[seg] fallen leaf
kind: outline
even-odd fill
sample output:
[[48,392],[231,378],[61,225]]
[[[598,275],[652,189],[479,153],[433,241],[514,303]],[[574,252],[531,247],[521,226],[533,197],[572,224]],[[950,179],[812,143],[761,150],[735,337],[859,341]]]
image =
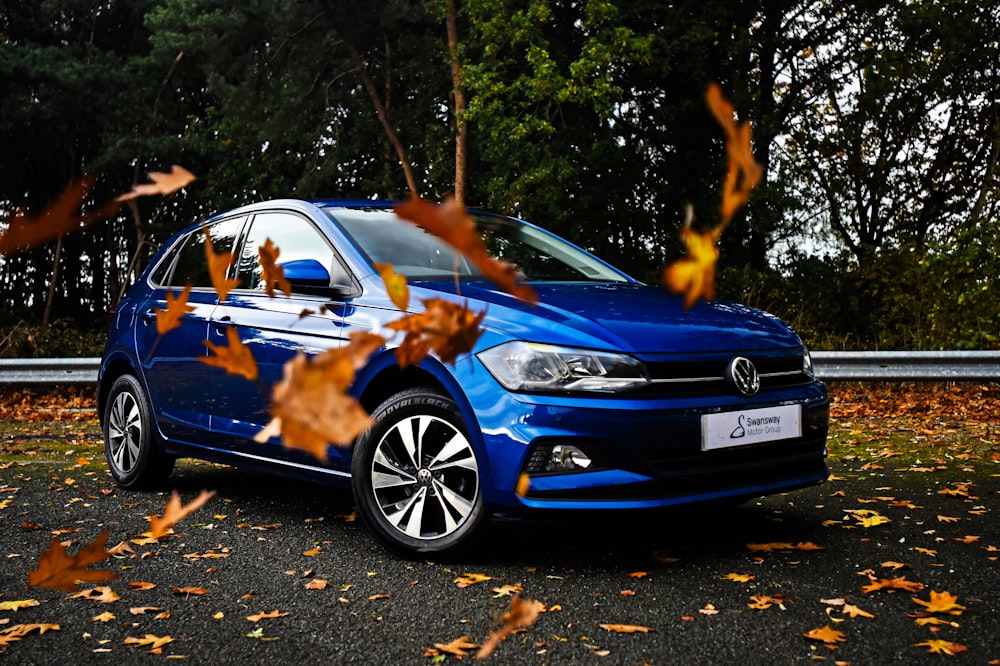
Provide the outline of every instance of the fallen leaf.
[[467,587],[472,585],[487,581],[492,580],[492,577],[484,574],[472,573],[466,573],[458,575],[453,581],[461,588]]
[[[451,654],[459,658],[467,655],[467,651],[473,649],[478,648],[479,644],[471,642],[468,636],[462,636],[446,644],[435,643],[433,649],[438,651],[438,653],[443,653]],[[437,656],[437,653],[426,655],[429,656]]]
[[755,580],[755,576],[747,574],[730,573],[723,576],[722,579],[740,583],[746,583]]
[[276,609],[267,613],[259,613],[245,617],[248,621],[256,623],[263,619],[271,619],[288,616],[289,612],[281,612]]
[[871,584],[861,587],[862,591],[867,594],[874,591],[885,589],[890,591],[901,590],[912,592],[916,592],[922,590],[924,586],[922,583],[908,580],[904,576],[892,579],[881,579],[877,581],[871,578]]
[[174,595],[181,596],[200,596],[208,593],[209,589],[204,587],[196,586],[185,587],[173,586],[172,591]]
[[118,197],[115,201],[122,202],[144,196],[160,194],[168,195],[181,189],[197,179],[192,173],[178,165],[173,165],[170,173],[152,172],[147,174],[152,183],[148,184],[136,184],[131,191]]
[[854,605],[845,603],[842,609],[842,613],[848,615],[853,618],[862,617],[870,619],[875,619],[874,615]]
[[180,320],[185,314],[194,310],[193,306],[188,305],[188,300],[192,286],[189,281],[180,293],[176,296],[168,290],[166,294],[166,310],[161,310],[157,305],[155,308],[157,332],[161,336],[181,325]]
[[16,600],[0,602],[0,611],[17,611],[23,608],[38,606],[39,602],[34,599],[27,599],[25,600]]
[[228,327],[226,331],[228,346],[219,346],[206,339],[202,342],[214,355],[197,357],[197,360],[207,365],[221,368],[229,373],[242,376],[250,381],[255,381],[258,376],[258,368],[254,356],[248,347],[242,343],[236,327]]
[[56,536],[48,547],[39,558],[38,567],[28,573],[28,588],[37,587],[73,591],[77,589],[77,582],[101,582],[115,578],[118,574],[108,571],[87,569],[88,567],[110,557],[103,547],[109,532],[105,531],[92,542],[84,547],[73,557],[68,556],[65,549]]
[[157,649],[169,643],[173,642],[173,638],[169,636],[158,636],[151,634],[145,634],[144,638],[126,637],[123,643],[134,647],[147,646],[153,649]]
[[100,586],[89,589],[78,592],[69,596],[70,599],[81,598],[104,603],[111,603],[120,600],[120,596],[109,587],[105,586]]
[[599,624],[600,627],[608,631],[618,633],[647,633],[654,630],[646,626],[627,624]]
[[93,617],[91,621],[106,623],[112,620],[116,619],[116,617],[112,612],[106,611],[102,613]]
[[311,579],[305,586],[306,589],[317,590],[322,590],[326,589],[329,583],[327,580],[321,579]]
[[929,600],[925,601],[915,597],[911,598],[914,602],[926,608],[928,612],[937,613],[947,613],[953,615],[959,615],[967,608],[957,603],[957,597],[946,591],[942,592],[932,591],[929,594]]
[[953,655],[966,652],[968,648],[962,644],[951,642],[941,639],[931,639],[915,644],[914,647],[927,647],[929,653]]
[[803,635],[806,639],[821,641],[828,644],[833,644],[846,641],[845,635],[841,632],[833,629],[828,625],[820,629],[813,629]]
[[11,643],[21,640],[24,636],[33,631],[37,631],[39,634],[43,634],[47,631],[52,630],[60,630],[60,625],[54,624],[19,624],[0,631],[0,648],[4,648]]
[[151,514],[147,517],[150,523],[149,539],[158,539],[169,534],[178,522],[203,506],[215,495],[215,491],[202,490],[200,494],[186,505],[182,506],[179,494],[174,490],[165,507],[162,518]]

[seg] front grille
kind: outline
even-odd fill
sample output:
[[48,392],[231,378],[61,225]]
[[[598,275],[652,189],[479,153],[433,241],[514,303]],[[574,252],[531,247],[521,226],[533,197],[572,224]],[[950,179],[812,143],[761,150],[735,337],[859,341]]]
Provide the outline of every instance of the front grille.
[[645,362],[652,383],[623,395],[638,397],[736,395],[736,390],[725,380],[726,367],[734,356],[741,355],[752,361],[760,375],[762,391],[804,385],[812,382],[813,378],[802,372],[803,358],[801,354],[775,356],[746,354],[733,354],[705,360],[690,361]]

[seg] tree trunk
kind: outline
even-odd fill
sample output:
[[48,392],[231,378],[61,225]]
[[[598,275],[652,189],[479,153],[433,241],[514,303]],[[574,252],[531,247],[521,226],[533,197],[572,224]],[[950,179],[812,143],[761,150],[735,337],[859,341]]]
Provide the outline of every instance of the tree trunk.
[[467,126],[464,116],[466,108],[466,102],[461,81],[461,65],[458,52],[457,19],[457,12],[455,0],[446,0],[447,12],[446,19],[449,51],[451,59],[451,67],[454,103],[454,112],[456,124],[455,169],[454,197],[458,203],[464,205],[465,197],[465,183],[466,161]]

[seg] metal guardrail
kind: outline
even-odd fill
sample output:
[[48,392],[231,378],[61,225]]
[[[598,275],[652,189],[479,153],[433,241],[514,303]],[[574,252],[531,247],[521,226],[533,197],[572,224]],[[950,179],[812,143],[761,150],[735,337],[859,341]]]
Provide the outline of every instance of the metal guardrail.
[[[1000,351],[813,351],[812,356],[816,375],[826,381],[1000,381]],[[0,383],[33,384],[83,384],[96,382],[100,359],[95,357],[82,358],[20,359],[0,359]]]

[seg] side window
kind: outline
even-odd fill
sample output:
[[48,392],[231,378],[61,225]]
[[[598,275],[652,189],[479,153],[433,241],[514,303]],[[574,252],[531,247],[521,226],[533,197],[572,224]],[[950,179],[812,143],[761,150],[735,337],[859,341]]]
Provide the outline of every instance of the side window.
[[292,261],[315,260],[330,272],[336,283],[346,283],[347,278],[331,247],[319,231],[305,219],[294,214],[274,212],[258,214],[253,219],[239,258],[237,276],[240,281],[240,288],[265,292],[265,285],[259,260],[258,248],[264,246],[268,238],[279,251],[276,264],[282,265]]
[[[176,287],[182,287],[189,282],[195,287],[212,287],[205,249],[206,235],[201,228],[189,234],[180,245],[169,284]],[[241,231],[245,218],[240,217],[226,220],[213,225],[209,229],[215,253],[232,252],[235,241]]]

